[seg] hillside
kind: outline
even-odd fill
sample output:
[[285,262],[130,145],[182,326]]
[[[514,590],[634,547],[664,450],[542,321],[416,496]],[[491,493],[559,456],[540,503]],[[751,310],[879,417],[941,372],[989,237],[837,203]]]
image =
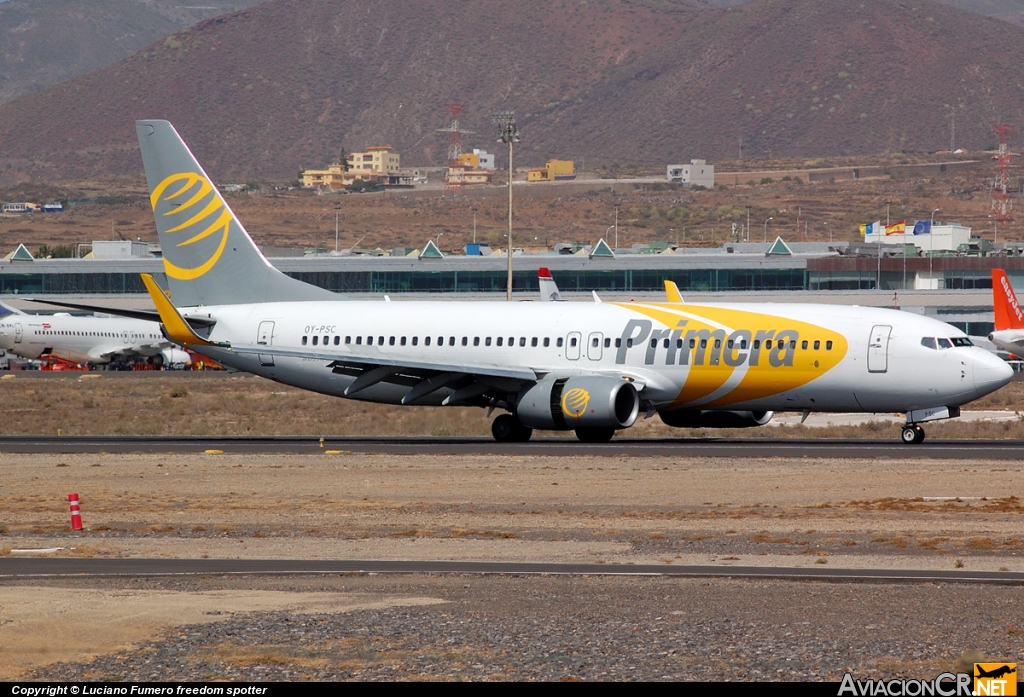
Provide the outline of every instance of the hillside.
[[445,155],[445,104],[459,102],[470,108],[461,125],[476,132],[465,144],[494,148],[488,113],[494,108],[516,108],[523,137],[516,164],[534,166],[553,156],[585,160],[588,167],[621,163],[660,164],[696,157],[736,157],[742,140],[743,157],[844,155],[895,150],[935,150],[949,147],[951,117],[955,114],[956,146],[977,149],[992,145],[991,123],[1024,124],[1024,95],[1018,68],[1024,61],[1024,28],[924,0],[763,0],[723,9],[667,0],[611,0],[511,4],[488,0],[466,0],[455,14],[443,0],[383,1],[276,0],[226,16],[205,21],[111,66],[0,107],[0,176],[4,181],[137,172],[141,170],[132,122],[137,118],[169,118],[217,178],[294,177],[297,170],[334,160],[340,148],[386,143],[400,149],[404,165],[441,164]]
[[111,64],[176,31],[204,19],[255,4],[256,0],[204,0],[203,7],[186,7],[168,0],[10,0],[0,4],[0,103],[4,103]]

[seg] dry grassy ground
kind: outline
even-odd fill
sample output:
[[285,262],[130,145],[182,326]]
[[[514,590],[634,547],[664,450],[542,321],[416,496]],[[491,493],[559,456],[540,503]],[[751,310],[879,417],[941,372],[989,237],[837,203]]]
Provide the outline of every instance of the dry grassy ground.
[[[175,375],[71,374],[29,378],[13,373],[13,377],[0,381],[0,434],[130,435],[298,435],[351,436],[376,435],[489,436],[490,422],[483,409],[385,406],[318,395],[256,377],[218,373]],[[813,428],[798,426],[729,430],[683,430],[666,427],[659,418],[642,419],[628,432],[631,437],[768,437],[897,438],[899,426],[889,423]],[[957,419],[928,425],[929,438],[1024,438],[1024,421],[968,423]],[[974,409],[1018,410],[1024,402],[1024,382],[1016,382],[968,406]]]

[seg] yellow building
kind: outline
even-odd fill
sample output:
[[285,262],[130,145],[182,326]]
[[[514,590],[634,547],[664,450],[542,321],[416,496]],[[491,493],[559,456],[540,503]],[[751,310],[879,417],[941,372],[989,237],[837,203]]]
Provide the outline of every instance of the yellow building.
[[566,180],[575,179],[574,165],[574,161],[567,161],[552,159],[547,161],[545,167],[530,169],[527,175],[527,181],[536,182],[543,181]]
[[330,165],[325,169],[311,169],[302,171],[302,185],[308,187],[322,187],[337,189],[352,185],[356,180],[371,180],[386,184],[398,182],[401,156],[389,146],[375,146],[368,148],[366,152],[352,153],[346,157],[346,166],[339,163]]
[[454,166],[450,166],[447,171],[446,181],[449,186],[456,185],[466,185],[487,184],[491,181],[492,173],[488,170],[472,169],[465,165],[461,164]]
[[400,155],[389,146],[375,146],[367,148],[366,152],[353,153],[348,156],[346,161],[350,171],[358,174],[369,173],[377,175],[398,175],[400,167]]

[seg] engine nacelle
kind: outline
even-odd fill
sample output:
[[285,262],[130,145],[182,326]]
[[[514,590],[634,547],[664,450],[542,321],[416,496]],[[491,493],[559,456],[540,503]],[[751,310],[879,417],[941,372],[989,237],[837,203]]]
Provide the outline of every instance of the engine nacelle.
[[664,423],[672,427],[687,428],[746,428],[766,425],[773,418],[773,411],[730,411],[708,410],[675,410],[673,411],[660,411],[659,415]]
[[523,425],[531,428],[555,430],[588,429],[622,429],[630,427],[636,421],[640,407],[640,399],[637,390],[631,382],[611,377],[595,376],[585,376],[559,379],[547,378],[520,392],[516,414]]
[[[161,350],[160,354],[154,357],[154,363],[158,365],[187,367],[191,364],[191,357],[189,353],[181,349],[168,347]],[[160,359],[160,363],[157,363],[157,359]]]

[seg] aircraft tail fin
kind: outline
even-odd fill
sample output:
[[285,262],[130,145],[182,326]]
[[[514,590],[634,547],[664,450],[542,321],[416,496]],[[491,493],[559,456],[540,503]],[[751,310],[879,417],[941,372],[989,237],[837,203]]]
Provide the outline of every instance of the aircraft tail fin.
[[540,290],[541,301],[545,302],[552,301],[558,302],[563,300],[559,290],[548,268],[541,266],[538,270],[538,278]]
[[1003,269],[992,269],[993,300],[996,330],[1013,329],[1019,329],[1024,328],[1024,311],[1021,307],[1007,275]]
[[290,278],[273,267],[262,254],[172,125],[165,120],[146,120],[135,122],[171,296],[176,306],[223,305],[281,301],[323,300],[335,297],[333,293]]

